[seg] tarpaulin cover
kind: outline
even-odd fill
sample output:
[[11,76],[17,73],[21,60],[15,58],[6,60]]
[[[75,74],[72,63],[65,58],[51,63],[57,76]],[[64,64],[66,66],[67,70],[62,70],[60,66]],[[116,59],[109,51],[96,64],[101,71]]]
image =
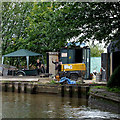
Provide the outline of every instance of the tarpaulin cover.
[[[115,41],[114,41],[110,43],[111,44],[107,47],[107,51],[108,53],[120,51],[120,39]],[[116,45],[117,45],[117,46],[116,47]]]
[[68,82],[66,83],[70,84],[76,84],[76,81],[72,81],[68,78],[64,77],[62,77],[59,82],[60,83]]
[[93,71],[100,72],[101,64],[101,57],[91,57],[90,60],[90,67],[91,65],[90,69],[90,73],[91,73],[95,72]]

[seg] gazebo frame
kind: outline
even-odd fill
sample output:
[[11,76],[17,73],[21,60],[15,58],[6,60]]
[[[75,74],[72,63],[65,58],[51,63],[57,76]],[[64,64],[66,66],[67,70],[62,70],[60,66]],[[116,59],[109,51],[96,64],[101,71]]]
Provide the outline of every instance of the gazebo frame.
[[4,62],[4,57],[26,57],[27,63],[27,68],[29,71],[29,57],[32,56],[41,56],[42,58],[42,62],[43,60],[43,55],[41,54],[30,51],[23,49],[18,50],[16,51],[2,56],[2,65]]

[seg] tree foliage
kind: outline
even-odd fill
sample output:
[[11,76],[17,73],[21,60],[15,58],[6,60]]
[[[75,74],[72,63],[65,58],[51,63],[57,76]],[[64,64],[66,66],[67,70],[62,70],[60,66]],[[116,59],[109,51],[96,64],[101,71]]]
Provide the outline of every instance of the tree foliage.
[[[72,27],[71,32],[72,30],[74,31],[75,29],[75,34],[76,36],[81,34],[80,38],[78,39],[81,41],[86,41],[93,40],[94,43],[94,40],[98,40],[100,42],[104,41],[107,45],[111,40],[116,40],[119,38],[120,30],[120,23],[119,25],[120,19],[119,21],[120,15],[120,3],[72,3],[67,5],[67,9],[69,12],[67,10],[67,13],[64,17],[66,25],[72,25]],[[70,28],[69,26],[68,29]],[[63,9],[65,9],[64,7]]]
[[[57,7],[54,3],[34,3],[33,10],[32,8],[30,16],[27,17],[28,22],[29,20],[29,25],[26,29],[27,35],[28,35],[27,39],[26,39],[24,44],[28,46],[26,47],[29,49],[35,50],[34,51],[43,53],[49,51],[56,51],[60,49],[60,47],[64,46],[66,41],[63,36],[63,35],[62,31],[60,36],[60,33],[58,27],[55,26],[57,26],[57,22],[55,18],[56,18],[58,14],[56,14],[57,12],[58,11],[54,9]],[[62,39],[61,37],[62,35]]]
[[120,64],[114,71],[109,80],[107,84],[107,87],[113,88],[116,87],[120,87],[120,76],[119,78],[120,70]]
[[102,45],[95,44],[97,45],[90,45],[91,55],[91,57],[101,57],[101,53],[105,52],[104,51],[104,47],[100,46]]
[[20,48],[18,47],[23,45],[20,43],[22,42],[21,38],[24,39],[26,39],[27,35],[25,31],[25,29],[28,25],[29,24],[27,20],[26,21],[26,17],[30,14],[29,13],[32,7],[32,3],[19,3],[15,2],[17,3],[11,2],[3,2],[2,5],[2,38],[3,42],[2,47],[2,54],[5,54],[16,50]]
[[[120,32],[120,6],[119,8],[120,4],[119,2],[115,3],[114,2],[110,3],[84,3],[72,2],[68,3],[68,2],[64,3],[54,2],[45,2],[31,3],[27,2],[22,3],[18,2],[19,3],[10,2],[12,3],[6,2],[2,4],[2,40],[3,38],[2,53],[5,54],[14,51],[18,49],[23,48],[37,52],[42,53],[44,53],[48,51],[58,51],[61,47],[66,45],[67,41],[74,37],[80,38],[76,41],[79,42],[84,42],[92,40],[94,42],[96,39],[100,42],[104,41],[107,45],[111,40],[117,40],[119,36]],[[119,44],[120,40],[119,40],[117,44]]]

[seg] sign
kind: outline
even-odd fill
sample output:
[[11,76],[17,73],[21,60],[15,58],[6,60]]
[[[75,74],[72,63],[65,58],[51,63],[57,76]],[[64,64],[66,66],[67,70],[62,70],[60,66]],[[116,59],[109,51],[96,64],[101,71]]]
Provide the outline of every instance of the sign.
[[64,65],[64,69],[72,69],[72,65]]
[[67,53],[63,53],[62,52],[61,57],[67,57]]
[[69,59],[71,59],[71,56],[69,56]]

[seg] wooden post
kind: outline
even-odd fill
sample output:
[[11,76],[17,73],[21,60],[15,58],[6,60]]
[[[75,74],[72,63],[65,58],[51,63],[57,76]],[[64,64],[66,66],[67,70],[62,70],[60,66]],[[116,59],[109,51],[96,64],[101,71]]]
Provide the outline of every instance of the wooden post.
[[12,82],[12,92],[16,91],[15,90],[14,82]]
[[31,94],[36,94],[37,92],[37,85],[32,85],[31,88]]
[[61,86],[61,96],[64,97],[64,86]]
[[78,98],[81,98],[81,86],[78,86]]
[[24,93],[27,93],[27,83],[24,83]]
[[89,86],[87,86],[86,89],[86,99],[90,98],[89,97]]
[[5,83],[5,89],[4,89],[6,93],[8,90],[8,83]]
[[72,97],[73,95],[72,86],[69,86],[69,97]]
[[20,93],[21,89],[21,83],[18,83],[18,93]]

